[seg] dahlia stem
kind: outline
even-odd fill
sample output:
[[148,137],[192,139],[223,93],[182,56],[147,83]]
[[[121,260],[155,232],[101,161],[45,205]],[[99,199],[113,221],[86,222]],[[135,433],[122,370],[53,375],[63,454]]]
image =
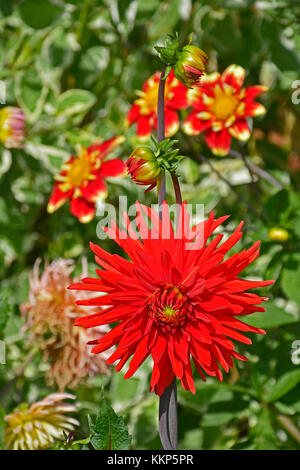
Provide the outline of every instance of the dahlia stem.
[[260,191],[257,184],[256,183],[255,178],[253,174],[253,170],[252,170],[246,157],[243,152],[242,154],[241,152],[242,159],[249,174],[253,191],[254,194],[261,208],[263,217],[265,218],[266,222],[268,222],[269,218],[264,206],[264,204],[261,197]]
[[[165,139],[165,122],[164,103],[165,83],[165,79],[163,79],[167,66],[165,65],[162,70],[159,83],[158,95],[157,106],[157,141],[160,142]],[[159,190],[158,197],[159,210],[161,213],[161,207],[166,197],[166,184],[165,173]]]
[[178,178],[175,174],[172,174],[172,180],[175,194],[176,204],[176,208],[177,226],[178,226],[180,215],[180,208],[182,204],[182,198],[180,186]]
[[[252,172],[274,186],[279,189],[283,189],[283,187],[281,183],[265,170],[257,166],[252,163],[245,157],[246,160],[249,168],[253,171]],[[232,149],[230,151],[230,155],[234,157],[234,158],[243,159],[243,158],[242,154]]]
[[[161,395],[159,403],[159,432],[162,445],[165,450],[177,450],[177,436],[178,432],[177,417],[177,389],[176,376],[171,384],[167,387],[162,395]],[[159,83],[157,107],[157,141],[160,142],[165,139],[165,126],[164,103],[165,81],[164,77],[167,65],[165,65],[162,70]],[[159,191],[158,198],[159,209],[160,217],[162,217],[162,204],[166,197],[166,180],[164,175]],[[178,187],[176,192],[178,192],[179,185],[177,180]]]

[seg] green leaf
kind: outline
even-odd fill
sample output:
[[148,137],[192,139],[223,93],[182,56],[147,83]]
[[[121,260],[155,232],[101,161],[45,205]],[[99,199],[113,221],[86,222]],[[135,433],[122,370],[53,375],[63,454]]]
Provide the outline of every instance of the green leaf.
[[59,18],[63,11],[63,7],[57,3],[55,3],[50,0],[24,0],[19,7],[21,17],[26,24],[31,27],[35,29],[41,29],[46,27],[50,25]]
[[268,302],[265,304],[266,312],[257,312],[246,317],[240,317],[241,320],[250,325],[259,328],[274,328],[285,325],[298,322],[298,318],[293,315],[288,313],[282,308],[278,306],[272,302]]
[[281,287],[284,292],[288,298],[293,300],[299,304],[300,304],[300,291],[299,287],[300,269],[300,263],[298,260],[290,258],[282,270],[281,281]]
[[70,154],[64,150],[54,146],[46,145],[34,142],[27,141],[25,147],[26,151],[32,156],[38,160],[42,161],[45,167],[53,173],[57,173],[63,163],[70,158]]
[[33,69],[21,73],[16,76],[15,85],[15,91],[17,98],[26,114],[27,119],[31,122],[35,122],[40,114],[41,114],[48,91],[48,87],[45,87],[40,78],[36,69],[32,68]]
[[1,297],[3,298],[0,298],[0,337],[7,323],[9,315],[10,307],[5,297]]
[[96,98],[94,94],[86,90],[76,89],[71,89],[59,95],[57,106],[57,116],[63,116],[68,117],[80,113],[85,113],[96,103]]
[[203,427],[220,426],[227,423],[232,419],[235,417],[235,412],[218,412],[214,413],[208,413],[204,414],[201,424]]
[[93,427],[94,434],[91,439],[92,444],[96,450],[124,450],[128,449],[131,442],[131,437],[128,433],[128,431],[122,417],[117,416],[113,409],[112,409],[103,398],[99,413],[96,420],[96,423]]
[[290,209],[289,204],[289,194],[287,190],[283,189],[268,199],[268,200],[265,206],[267,212],[269,217],[272,222],[278,222],[285,219]]
[[277,400],[286,394],[296,386],[300,381],[300,369],[296,370],[293,370],[286,373],[281,376],[276,383],[271,389],[266,398],[266,402],[273,402]]

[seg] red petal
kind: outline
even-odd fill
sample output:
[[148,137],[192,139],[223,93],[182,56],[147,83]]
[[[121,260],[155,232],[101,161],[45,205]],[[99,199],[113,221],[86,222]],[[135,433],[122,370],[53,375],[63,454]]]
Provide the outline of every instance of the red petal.
[[245,89],[245,99],[248,100],[248,99],[252,100],[263,93],[268,91],[268,87],[261,85],[253,85],[255,86],[250,86]]
[[[153,117],[149,116],[150,115],[144,116],[140,115],[137,120],[137,133],[138,137],[142,140],[146,140],[150,137],[152,130],[154,126],[154,122]],[[153,123],[150,123],[152,119]]]
[[98,176],[96,180],[92,180],[88,182],[88,183],[85,187],[81,187],[82,197],[91,203],[94,203],[99,200],[105,199],[107,196],[107,189],[106,185],[101,176]]
[[55,184],[47,206],[47,212],[52,213],[58,209],[71,197],[73,193],[73,189],[70,190],[66,192],[61,191],[59,188],[59,183],[55,183]]
[[247,121],[244,119],[238,119],[240,120],[236,120],[234,124],[228,129],[231,135],[235,138],[242,141],[247,141],[250,137],[250,130],[248,126]]
[[78,197],[80,198],[73,198],[71,201],[71,205],[70,209],[72,214],[82,223],[87,223],[91,221],[94,217],[95,213],[95,204],[87,201],[85,199]]
[[102,165],[100,171],[102,177],[115,177],[119,176],[127,174],[126,173],[126,167],[125,163],[121,160],[116,158],[105,162]]
[[97,143],[90,146],[89,146],[87,150],[89,154],[95,151],[99,152],[99,157],[102,159],[106,157],[111,151],[119,145],[121,145],[125,140],[124,136],[116,136],[99,144]]
[[222,130],[223,131],[215,132],[210,129],[206,131],[206,142],[208,146],[216,156],[225,156],[229,153],[231,144],[231,136],[226,128]]
[[173,110],[169,108],[165,108],[165,131],[166,137],[170,137],[172,136],[178,131],[179,127],[179,120],[177,111]]
[[222,74],[222,82],[226,83],[230,85],[239,90],[242,86],[244,82],[245,76],[245,69],[244,69],[240,66],[233,64],[226,68]]
[[187,118],[184,122],[183,125],[183,129],[186,134],[191,135],[197,135],[201,133],[203,131],[211,127],[212,121],[213,120],[201,120],[198,116],[198,112],[193,111]]
[[130,109],[127,115],[126,122],[127,120],[127,125],[132,125],[133,123],[137,121],[137,120],[140,115],[140,108],[139,106],[134,104]]

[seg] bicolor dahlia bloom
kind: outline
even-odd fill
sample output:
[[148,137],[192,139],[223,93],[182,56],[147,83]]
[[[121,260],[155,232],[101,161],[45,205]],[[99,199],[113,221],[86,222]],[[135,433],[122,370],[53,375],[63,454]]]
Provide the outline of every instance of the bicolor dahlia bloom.
[[8,106],[0,109],[0,141],[5,147],[10,148],[22,148],[23,146],[25,130],[25,117],[22,109],[16,107]]
[[[242,333],[251,332],[265,334],[263,330],[248,325],[235,316],[245,316],[257,311],[265,311],[259,304],[268,299],[246,291],[255,288],[270,285],[274,281],[255,281],[240,279],[239,274],[259,255],[259,241],[248,249],[224,259],[228,252],[241,238],[242,222],[229,238],[220,245],[223,235],[218,233],[209,243],[208,238],[228,217],[215,218],[212,212],[207,220],[189,229],[189,217],[183,203],[177,230],[175,234],[169,217],[167,204],[163,203],[162,222],[155,211],[136,202],[137,215],[132,224],[125,213],[126,231],[119,231],[114,222],[107,232],[127,254],[129,259],[108,253],[98,246],[91,243],[91,248],[96,256],[96,262],[103,268],[96,271],[99,278],[86,278],[69,288],[94,292],[98,296],[93,299],[76,301],[79,305],[108,306],[105,310],[76,320],[76,324],[89,328],[113,322],[120,322],[109,333],[95,341],[92,353],[100,353],[118,343],[118,347],[106,362],[110,364],[119,361],[116,367],[118,372],[132,356],[125,378],[131,377],[150,354],[154,362],[150,390],[161,395],[175,377],[179,378],[183,387],[195,393],[195,388],[191,365],[192,359],[201,377],[205,381],[205,373],[222,380],[221,366],[226,372],[233,366],[233,358],[245,361],[245,357],[235,350],[234,340],[251,345],[251,340]],[[143,213],[147,214],[153,225],[150,230]],[[139,239],[135,226],[139,231]]]
[[94,217],[96,208],[95,205],[97,201],[101,201],[107,197],[107,187],[105,181],[106,177],[115,177],[124,175],[126,171],[126,167],[123,161],[117,158],[104,161],[105,157],[115,148],[126,140],[122,135],[103,142],[91,145],[87,149],[83,148],[77,157],[72,157],[65,163],[62,166],[61,172],[54,177],[56,181],[48,203],[47,209],[49,213],[52,213],[62,206],[68,200],[70,200],[70,211],[81,223],[89,223]]
[[[46,265],[42,274],[39,273],[40,260],[36,261],[30,279],[30,289],[28,301],[19,307],[26,321],[26,327],[30,330],[29,340],[31,344],[37,345],[43,354],[43,359],[50,362],[50,367],[46,374],[46,379],[49,385],[57,385],[60,391],[75,387],[88,376],[96,374],[104,374],[109,371],[105,361],[110,354],[104,353],[98,356],[91,354],[87,345],[88,341],[104,334],[110,330],[107,326],[90,330],[74,327],[74,318],[83,315],[84,310],[75,304],[75,294],[66,288],[79,277],[72,279],[71,274],[74,269],[74,264],[72,260],[58,259]],[[88,292],[86,298],[91,298]],[[84,266],[82,272],[86,272]]]
[[[127,125],[137,124],[137,135],[141,141],[149,140],[152,130],[157,128],[157,105],[158,91],[160,76],[160,72],[157,72],[145,81],[142,87],[142,91],[137,91],[138,97],[129,111],[126,121]],[[186,108],[188,104],[187,99],[187,89],[180,81],[176,79],[172,70],[166,79],[165,88],[165,133],[166,137],[170,137],[178,131],[179,127],[179,121],[178,110]]]
[[257,85],[244,88],[245,71],[241,66],[233,65],[229,65],[222,74],[218,73],[214,73],[204,76],[199,87],[189,90],[188,94],[190,103],[194,108],[183,124],[183,128],[186,134],[191,135],[197,135],[205,131],[207,145],[215,155],[224,156],[228,154],[230,150],[232,137],[242,141],[247,141],[250,136],[250,130],[247,123],[247,118],[265,114],[265,107],[260,103],[253,100],[268,89],[264,86]]
[[74,400],[76,396],[65,393],[54,393],[49,395],[40,401],[33,403],[30,407],[26,404],[22,404],[18,407],[10,414],[4,417],[7,424],[4,440],[6,450],[41,450],[49,448],[54,445],[56,441],[64,439],[64,432],[67,433],[73,430],[74,426],[78,426],[79,422],[75,419],[64,414],[76,411],[76,405],[62,401],[68,399]]
[[190,88],[194,86],[199,86],[205,71],[205,66],[208,58],[205,52],[199,48],[190,44],[188,44],[181,49],[178,53],[178,57],[174,69],[174,73],[176,77],[186,86]]
[[159,190],[164,173],[164,170],[157,161],[156,157],[153,151],[148,147],[137,147],[131,154],[126,163],[127,169],[128,172],[134,182],[139,185],[149,185],[149,188],[147,188],[146,192],[152,189],[157,186]]

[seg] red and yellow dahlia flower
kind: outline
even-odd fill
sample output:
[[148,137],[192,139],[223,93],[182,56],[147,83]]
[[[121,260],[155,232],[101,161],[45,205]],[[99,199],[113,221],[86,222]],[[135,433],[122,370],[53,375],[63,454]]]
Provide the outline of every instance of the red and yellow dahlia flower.
[[[151,134],[152,130],[157,128],[157,105],[158,89],[160,76],[160,72],[157,72],[143,83],[142,91],[137,91],[138,97],[129,111],[126,121],[127,125],[137,124],[137,135],[140,140],[144,141],[148,140]],[[179,127],[178,109],[186,108],[188,104],[187,99],[187,89],[180,81],[176,79],[172,70],[166,79],[165,88],[165,133],[166,137],[170,137],[178,131]]]
[[10,106],[6,106],[0,110],[0,141],[5,147],[10,148],[22,148],[23,146],[25,130],[25,117],[22,109],[15,107]]
[[[191,358],[204,381],[204,373],[222,380],[221,366],[226,372],[233,366],[232,358],[248,360],[235,350],[233,340],[251,345],[251,340],[242,333],[251,332],[265,334],[263,330],[248,325],[235,317],[248,315],[254,312],[266,310],[259,304],[268,299],[246,291],[250,289],[270,285],[274,281],[252,281],[239,278],[239,274],[259,255],[259,241],[251,247],[224,260],[225,255],[241,238],[242,222],[229,238],[219,246],[223,236],[219,234],[208,244],[208,238],[228,217],[215,218],[212,212],[208,219],[189,230],[189,217],[183,204],[176,234],[169,217],[167,203],[163,204],[162,222],[156,211],[137,203],[137,215],[132,225],[125,213],[126,231],[119,231],[114,222],[107,232],[127,254],[130,260],[108,253],[98,246],[91,243],[91,248],[96,256],[96,261],[103,269],[96,270],[100,279],[86,278],[80,283],[74,284],[69,288],[100,293],[95,299],[77,301],[78,305],[109,306],[104,311],[77,319],[76,324],[89,328],[113,322],[120,322],[107,334],[94,342],[93,353],[100,353],[118,343],[118,347],[106,361],[111,364],[118,360],[116,371],[120,370],[132,355],[126,378],[131,377],[150,354],[154,362],[150,390],[161,395],[175,377],[179,378],[183,387],[195,393],[191,364]],[[152,229],[148,228],[143,211],[152,222]],[[137,235],[135,227],[138,227],[141,239]]]
[[99,144],[97,143],[83,149],[77,157],[71,157],[67,162],[62,165],[62,171],[54,177],[56,181],[48,203],[47,209],[49,213],[52,213],[62,206],[68,200],[70,200],[70,211],[81,223],[87,223],[91,221],[95,214],[95,202],[107,198],[107,187],[104,178],[120,176],[126,174],[126,167],[123,161],[117,158],[106,161],[104,161],[105,157],[116,147],[124,142],[124,136],[118,136]]
[[233,65],[229,65],[222,74],[218,73],[214,73],[206,75],[202,78],[200,87],[189,90],[188,95],[190,104],[194,107],[192,111],[183,124],[183,128],[186,134],[191,135],[197,135],[204,131],[206,136],[206,143],[215,155],[224,156],[228,154],[230,150],[232,137],[246,142],[250,136],[250,130],[248,126],[246,118],[260,115],[265,113],[265,107],[260,103],[254,101],[255,98],[266,91],[268,87],[257,85],[244,88],[245,71],[241,66]]

